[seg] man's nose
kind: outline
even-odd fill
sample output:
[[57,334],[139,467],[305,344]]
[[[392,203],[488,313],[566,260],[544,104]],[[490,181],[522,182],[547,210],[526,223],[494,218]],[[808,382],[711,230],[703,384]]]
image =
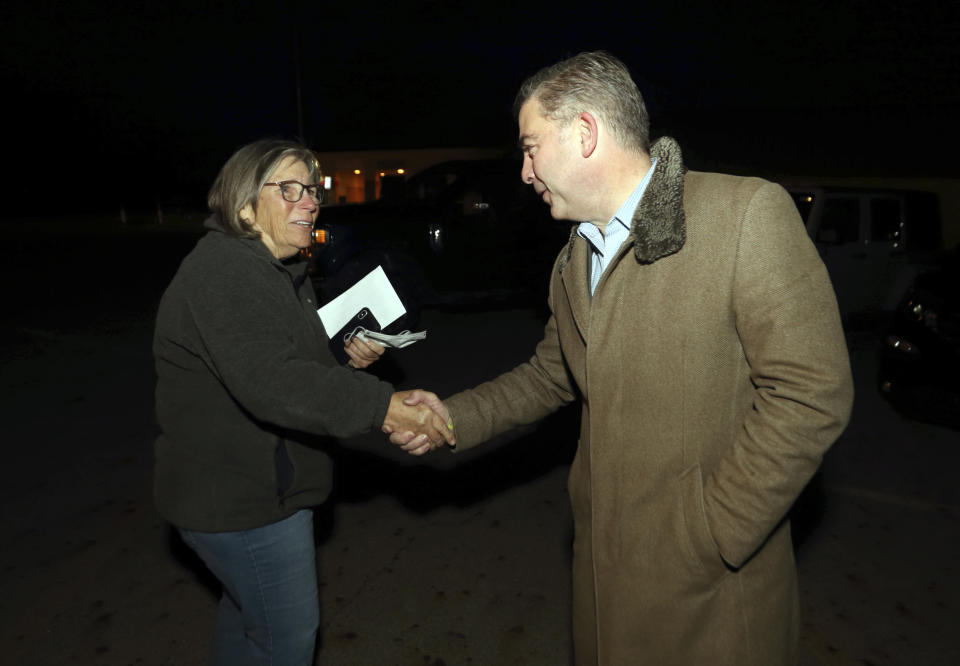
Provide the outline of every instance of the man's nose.
[[524,183],[531,184],[534,182],[535,176],[532,164],[532,160],[528,154],[524,154],[521,172],[521,178]]

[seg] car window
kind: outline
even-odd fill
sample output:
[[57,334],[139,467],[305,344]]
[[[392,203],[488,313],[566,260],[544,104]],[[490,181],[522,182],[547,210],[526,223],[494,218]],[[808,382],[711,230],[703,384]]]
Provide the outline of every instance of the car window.
[[806,224],[815,201],[815,196],[813,192],[803,192],[797,191],[795,192],[791,192],[791,195],[805,225]]
[[860,238],[860,202],[857,196],[828,196],[825,200],[821,220],[821,224],[817,234],[816,241],[831,244],[842,244],[858,242]]
[[904,197],[904,220],[907,225],[904,241],[909,245],[911,250],[935,250],[941,247],[942,241],[942,230],[940,204],[938,195],[928,192],[909,192]]
[[458,174],[440,171],[430,173],[418,176],[411,184],[409,191],[412,199],[426,203],[437,203],[443,193],[447,191],[458,179]]
[[871,241],[891,242],[898,246],[901,238],[903,219],[901,203],[899,199],[891,197],[875,197],[870,200],[871,220]]

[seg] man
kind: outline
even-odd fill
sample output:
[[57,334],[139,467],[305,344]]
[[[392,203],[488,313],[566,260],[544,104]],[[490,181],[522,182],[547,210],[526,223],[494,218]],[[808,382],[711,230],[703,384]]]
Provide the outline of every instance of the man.
[[523,84],[517,100],[523,179],[540,194],[555,218],[581,221],[555,263],[549,293],[551,316],[531,361],[446,401],[460,450],[473,446],[509,428],[534,421],[576,398],[582,402],[581,438],[568,480],[575,526],[573,570],[574,649],[576,664],[772,666],[797,662],[798,590],[787,512],[848,420],[853,395],[849,363],[833,290],[790,197],[780,186],[758,179],[686,171],[677,142],[666,136],[650,146],[645,105],[625,66],[609,54],[584,53],[544,69]]

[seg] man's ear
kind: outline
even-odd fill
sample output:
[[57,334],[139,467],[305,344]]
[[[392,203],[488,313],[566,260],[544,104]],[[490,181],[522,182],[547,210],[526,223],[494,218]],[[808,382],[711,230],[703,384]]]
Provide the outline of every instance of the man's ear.
[[596,149],[598,141],[598,127],[596,119],[591,113],[584,111],[579,114],[577,118],[578,129],[581,145],[581,153],[584,158],[590,157]]

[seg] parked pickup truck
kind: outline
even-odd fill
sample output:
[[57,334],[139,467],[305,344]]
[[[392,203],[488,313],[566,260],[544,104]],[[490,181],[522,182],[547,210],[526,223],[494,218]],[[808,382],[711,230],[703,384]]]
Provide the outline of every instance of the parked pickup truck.
[[917,274],[935,264],[941,241],[939,200],[934,193],[907,190],[788,186],[808,231],[829,271],[838,299],[841,315],[845,317],[893,311],[904,290]]
[[[507,302],[544,303],[552,261],[569,236],[572,223],[552,220],[547,207],[520,178],[518,160],[465,160],[440,163],[391,186],[389,195],[372,203],[323,206],[314,231],[318,241],[310,250],[310,269],[320,300],[328,301],[381,264],[410,311],[422,306]],[[829,271],[844,318],[892,311],[912,278],[935,263],[941,240],[939,201],[935,194],[919,191],[788,185],[808,231]]]
[[551,265],[569,235],[571,223],[553,221],[548,208],[520,178],[519,160],[465,160],[440,163],[409,177],[396,191],[376,202],[320,207],[314,234],[317,241],[311,249],[310,268],[321,303],[332,298],[377,266],[382,265],[409,311],[425,305],[466,304],[519,301],[545,303]]

